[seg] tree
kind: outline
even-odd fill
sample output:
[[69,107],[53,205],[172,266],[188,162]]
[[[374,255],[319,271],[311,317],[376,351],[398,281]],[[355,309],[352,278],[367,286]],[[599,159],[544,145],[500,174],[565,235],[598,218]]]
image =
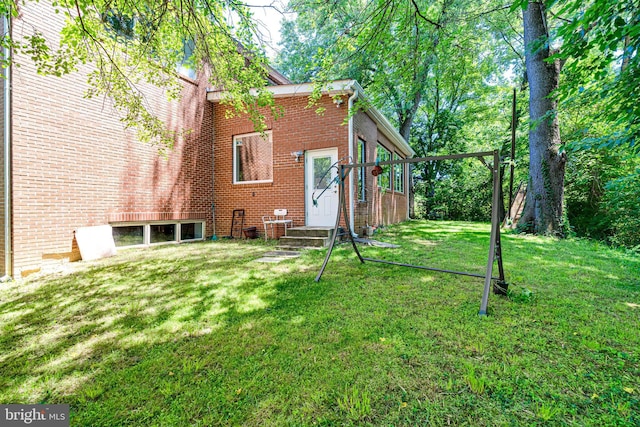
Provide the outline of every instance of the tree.
[[[303,0],[290,4],[297,14],[295,23],[285,23],[283,37],[284,49],[278,63],[285,73],[300,78],[322,82],[328,80],[348,77],[357,79],[367,90],[375,104],[393,113],[396,120],[399,133],[408,141],[413,120],[426,92],[438,55],[453,55],[452,24],[456,21],[459,8],[454,8],[455,0],[441,0],[435,4],[419,1],[399,3],[384,0],[364,3],[346,0],[331,2],[319,2],[311,0]],[[312,63],[307,62],[309,55],[313,55]],[[299,66],[306,61],[307,67]]]
[[[468,101],[482,99],[490,85],[487,76],[497,69],[496,58],[504,55],[490,53],[497,42],[478,29],[487,29],[486,16],[509,8],[489,2],[481,4],[459,0],[395,2],[384,0],[363,3],[345,0],[330,3],[302,0],[292,3],[298,18],[283,25],[283,49],[277,63],[284,72],[298,81],[321,81],[347,77],[359,80],[376,106],[394,119],[400,134],[411,142],[419,156],[433,154],[435,148],[450,153],[458,150],[450,130],[457,125]],[[416,171],[419,180],[427,183],[434,170],[428,168]],[[416,120],[420,121],[417,133],[413,126]],[[419,190],[426,189],[430,185],[420,185]]]
[[[575,0],[541,1],[520,1],[516,5],[522,6],[525,35],[527,76],[530,88],[530,186],[525,211],[520,223],[523,228],[539,233],[561,234],[567,225],[563,221],[563,186],[566,155],[559,150],[561,144],[556,111],[581,101],[577,98],[588,99],[590,103],[604,104],[595,120],[610,122],[613,132],[594,138],[588,127],[583,130],[586,137],[571,144],[570,148],[613,148],[626,145],[632,152],[640,153],[637,140],[640,135],[640,110],[634,92],[640,83],[640,61],[637,56],[640,45],[640,5],[635,0],[593,0],[586,2]],[[552,6],[555,29],[550,23],[547,13]],[[562,68],[564,83],[559,82]],[[552,49],[554,42],[559,48]]]
[[542,1],[528,2],[523,11],[526,69],[529,86],[529,112],[530,120],[529,143],[530,166],[529,173],[529,183],[524,211],[519,223],[520,227],[538,234],[563,235],[564,178],[566,154],[560,151],[561,143],[559,126],[556,112],[557,102],[553,94],[558,87],[562,62],[550,59],[553,53],[550,47],[546,8]]
[[[213,0],[54,0],[52,4],[55,13],[65,14],[66,22],[61,30],[59,47],[52,47],[53,43],[45,38],[42,31],[31,22],[31,34],[15,40],[8,33],[2,38],[2,45],[28,56],[34,61],[40,73],[60,76],[72,72],[82,63],[92,63],[96,68],[89,75],[89,97],[104,96],[111,98],[125,126],[137,129],[139,139],[170,148],[176,135],[167,129],[162,120],[154,115],[140,87],[147,83],[165,89],[169,98],[179,97],[181,87],[175,67],[181,63],[194,68],[206,67],[212,70],[210,81],[211,86],[225,88],[229,95],[225,102],[233,104],[237,111],[249,113],[259,128],[262,118],[257,107],[271,104],[271,99],[266,91],[261,91],[257,97],[251,95],[249,88],[265,86],[267,71],[265,58],[257,42],[257,32],[248,8],[241,3]],[[0,0],[0,13],[16,18],[19,14],[20,3],[12,0]],[[11,65],[5,60],[1,66]]]

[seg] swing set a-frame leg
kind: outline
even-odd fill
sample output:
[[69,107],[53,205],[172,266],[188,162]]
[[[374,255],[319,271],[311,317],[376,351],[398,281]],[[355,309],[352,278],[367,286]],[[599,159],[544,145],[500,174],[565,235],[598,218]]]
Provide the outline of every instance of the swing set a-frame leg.
[[[499,199],[499,188],[500,184],[499,179],[499,154],[496,149],[493,153],[493,164],[492,168],[493,184],[491,226],[491,232],[490,243],[483,293],[479,315],[486,316],[487,312],[488,300],[491,286],[493,266],[496,256],[496,248],[500,246],[498,209]],[[502,271],[501,255],[499,258],[499,267]],[[499,279],[503,280],[502,274]]]
[[349,224],[348,212],[346,204],[345,189],[345,183],[346,177],[344,165],[341,165],[339,170],[340,176],[339,199],[339,204],[336,217],[336,220],[329,247],[321,268],[315,279],[315,282],[319,282],[331,256],[333,250],[340,226],[340,221],[341,217],[344,217],[347,233],[354,249],[361,263],[364,263],[364,260],[358,249],[354,239],[352,231]]
[[496,248],[496,254],[495,256],[498,264],[499,276],[499,280],[494,282],[493,290],[493,294],[506,296],[508,289],[508,284],[505,279],[502,256],[501,237],[500,229],[499,226],[497,231]]

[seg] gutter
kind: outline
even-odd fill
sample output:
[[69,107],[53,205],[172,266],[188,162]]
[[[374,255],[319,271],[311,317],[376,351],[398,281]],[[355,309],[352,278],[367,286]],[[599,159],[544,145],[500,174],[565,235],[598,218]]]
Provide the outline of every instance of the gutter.
[[[4,268],[5,275],[0,280],[3,281],[11,280],[11,274],[13,273],[12,234],[12,218],[11,177],[11,146],[12,140],[11,111],[11,66],[10,64],[4,69],[3,100],[4,127],[3,130],[3,149],[4,161],[3,168],[4,180],[3,184],[4,198]],[[3,15],[3,28],[6,34],[11,35],[11,20],[8,15]],[[3,58],[10,63],[11,57],[11,47],[5,46],[2,52]]]

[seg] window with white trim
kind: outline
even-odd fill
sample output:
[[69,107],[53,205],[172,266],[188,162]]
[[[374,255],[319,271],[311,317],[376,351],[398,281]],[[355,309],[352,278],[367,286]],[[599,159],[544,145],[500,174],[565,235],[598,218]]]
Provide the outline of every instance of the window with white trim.
[[[393,164],[394,174],[394,191],[400,193],[404,193],[405,169],[405,164]],[[404,159],[394,152],[393,159],[395,161]]]
[[[366,201],[366,168],[361,166],[358,170],[358,184],[357,193],[359,201]],[[358,139],[357,144],[357,163],[366,163],[366,143],[362,139]]]
[[149,238],[151,244],[160,243],[164,243],[173,242],[177,240],[176,229],[176,224],[150,224],[150,231]]
[[136,246],[145,244],[144,225],[120,225],[118,226],[112,225],[112,232],[115,244],[118,247]]
[[203,229],[204,231],[204,223],[200,222],[196,222],[192,223],[180,223],[180,241],[202,240],[204,237]]
[[250,183],[273,182],[273,152],[272,133],[269,131],[262,134],[258,133],[254,133],[235,136],[233,139],[233,183]]
[[183,222],[173,222],[169,221],[140,223],[126,223],[112,224],[112,233],[116,247],[123,247],[144,246],[156,244],[186,242],[191,241],[204,240],[204,235],[205,225],[204,221],[187,220]]
[[[383,166],[384,172],[378,176],[378,186],[385,190],[391,190],[391,178],[392,174],[391,172],[391,168],[387,166]],[[381,145],[377,145],[377,157],[380,162],[387,161],[391,161],[391,152]]]

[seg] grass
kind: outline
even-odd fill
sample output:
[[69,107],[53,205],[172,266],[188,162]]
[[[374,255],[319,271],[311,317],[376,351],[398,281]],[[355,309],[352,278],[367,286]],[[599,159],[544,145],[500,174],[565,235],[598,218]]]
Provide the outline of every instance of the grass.
[[[320,284],[313,281],[325,253],[307,252],[300,258],[276,264],[258,264],[253,261],[272,247],[260,241],[217,241],[125,251],[111,259],[76,264],[77,271],[0,285],[0,403],[70,403],[72,426],[296,425],[639,425],[640,414],[640,257],[584,240],[560,240],[503,234],[505,270],[510,285],[508,297],[490,296],[488,317],[478,317],[483,280],[370,263],[360,265],[348,244],[336,249]],[[364,256],[483,273],[488,249],[488,226],[484,224],[414,221],[388,228],[376,238],[401,245],[399,249],[363,247]]]

